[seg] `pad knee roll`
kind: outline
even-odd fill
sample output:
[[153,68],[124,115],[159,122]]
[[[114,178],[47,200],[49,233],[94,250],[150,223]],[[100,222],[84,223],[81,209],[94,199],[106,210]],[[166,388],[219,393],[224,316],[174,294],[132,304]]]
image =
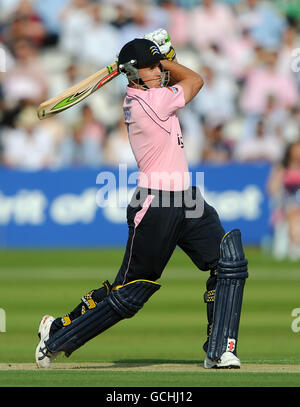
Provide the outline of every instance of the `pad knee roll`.
[[118,286],[113,289],[108,297],[108,301],[112,308],[123,318],[130,318],[136,314],[143,306],[144,304],[152,295],[155,292],[160,288],[159,284],[151,281],[143,280],[138,280],[125,284],[127,285],[122,286]]
[[224,278],[243,279],[248,278],[248,261],[245,257],[241,237],[241,233],[237,228],[226,234],[223,238],[220,247],[220,259],[218,264],[217,273],[218,279]]

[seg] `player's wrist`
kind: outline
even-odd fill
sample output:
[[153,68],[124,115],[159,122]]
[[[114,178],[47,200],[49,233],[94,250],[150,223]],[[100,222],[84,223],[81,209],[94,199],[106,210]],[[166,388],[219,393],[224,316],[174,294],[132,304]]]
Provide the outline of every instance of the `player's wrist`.
[[173,46],[171,45],[167,53],[164,54],[166,60],[167,59],[169,61],[174,61],[176,58],[176,52]]

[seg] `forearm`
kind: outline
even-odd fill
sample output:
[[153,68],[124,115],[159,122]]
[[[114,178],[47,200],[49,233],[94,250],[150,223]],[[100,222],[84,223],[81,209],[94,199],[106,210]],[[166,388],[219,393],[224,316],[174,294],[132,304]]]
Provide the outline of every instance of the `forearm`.
[[170,71],[170,84],[172,85],[176,84],[181,81],[185,80],[189,80],[201,83],[201,88],[203,85],[203,80],[201,76],[199,74],[188,68],[183,65],[179,64],[176,58],[172,61],[164,60],[161,61],[165,71]]
[[178,84],[183,88],[185,100],[186,104],[190,102],[196,95],[202,87],[204,83],[202,78],[199,74],[188,68],[178,63],[173,61],[163,60],[162,63],[163,66],[166,71],[170,71],[170,80],[169,85],[172,86]]

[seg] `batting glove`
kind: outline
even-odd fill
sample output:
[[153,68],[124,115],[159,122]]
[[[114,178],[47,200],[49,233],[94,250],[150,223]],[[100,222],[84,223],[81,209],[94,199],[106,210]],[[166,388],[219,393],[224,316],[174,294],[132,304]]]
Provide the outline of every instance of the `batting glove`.
[[154,42],[155,43],[156,43],[159,48],[160,52],[164,55],[167,60],[172,61],[175,59],[176,55],[175,49],[173,47],[170,40],[170,36],[166,30],[164,29],[158,29],[146,35],[145,34],[144,38]]

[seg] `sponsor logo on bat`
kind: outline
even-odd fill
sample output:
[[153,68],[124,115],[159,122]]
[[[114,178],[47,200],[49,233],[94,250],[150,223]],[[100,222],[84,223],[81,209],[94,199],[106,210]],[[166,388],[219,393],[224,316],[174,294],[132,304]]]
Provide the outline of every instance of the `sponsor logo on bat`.
[[112,79],[119,74],[118,70],[116,70],[112,72],[96,84],[93,90],[95,90],[102,86],[103,85],[107,82]]
[[73,95],[67,97],[54,106],[53,106],[51,110],[56,110],[65,107],[74,102],[80,98],[88,92],[92,88],[87,88],[89,89],[86,89]]

